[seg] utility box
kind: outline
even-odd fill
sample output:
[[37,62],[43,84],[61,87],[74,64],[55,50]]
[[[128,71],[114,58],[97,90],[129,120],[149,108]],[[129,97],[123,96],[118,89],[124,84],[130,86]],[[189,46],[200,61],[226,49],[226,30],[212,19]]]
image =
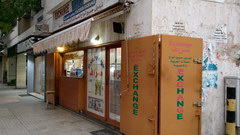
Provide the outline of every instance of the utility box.
[[200,135],[201,115],[201,91],[202,69],[201,58],[202,60],[203,39],[177,36],[161,35],[155,35],[147,37],[124,41],[122,43],[122,56],[121,91],[121,112],[120,131],[126,135]]
[[230,132],[230,128],[231,129],[235,131],[236,126],[237,127],[240,127],[240,77],[238,77],[228,76],[224,78],[225,96],[225,116],[226,128],[226,132]]

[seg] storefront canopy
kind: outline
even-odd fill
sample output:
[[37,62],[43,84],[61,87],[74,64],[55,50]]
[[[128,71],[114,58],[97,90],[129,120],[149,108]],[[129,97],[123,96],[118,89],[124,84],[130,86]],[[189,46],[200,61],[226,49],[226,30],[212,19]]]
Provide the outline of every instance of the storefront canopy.
[[61,46],[69,44],[73,42],[78,42],[78,41],[82,42],[86,40],[88,37],[90,31],[91,23],[93,19],[92,18],[66,29],[62,31],[52,35],[38,42],[33,45],[33,50],[34,54],[36,54],[50,50],[52,50],[58,47],[59,46]]

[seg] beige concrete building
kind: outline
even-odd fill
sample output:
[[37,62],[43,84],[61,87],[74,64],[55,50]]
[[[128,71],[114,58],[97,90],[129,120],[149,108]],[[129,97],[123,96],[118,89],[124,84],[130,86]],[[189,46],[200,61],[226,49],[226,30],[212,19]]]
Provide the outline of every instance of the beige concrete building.
[[[100,44],[104,44],[118,42],[124,40],[133,39],[158,34],[163,34],[202,38],[204,42],[203,47],[203,58],[202,87],[198,88],[202,93],[202,112],[201,135],[221,135],[225,134],[225,118],[224,83],[224,76],[240,76],[240,39],[238,38],[240,35],[240,2],[237,0],[131,0],[131,5],[125,1],[111,0],[107,1],[96,0],[98,6],[93,9],[91,7],[74,12],[70,13],[75,7],[72,0],[42,0],[43,10],[32,16],[28,22],[19,22],[12,33],[7,37],[6,42],[9,49],[30,35],[46,36],[46,29],[37,34],[36,26],[48,27],[48,31],[54,35],[53,38],[67,30],[71,31],[76,26],[90,18],[91,22],[89,33],[85,39],[72,48],[79,48],[90,47],[96,44],[93,40],[98,37]],[[36,70],[36,63],[35,68],[31,68],[36,60],[42,59],[44,61],[43,56],[47,50],[48,54],[55,52],[57,47],[63,45],[60,43],[55,46],[42,48],[37,50],[42,55],[32,57],[28,54],[26,59],[26,50],[12,57],[8,57],[7,64],[7,73],[8,82],[15,79],[17,88],[23,88],[27,86],[30,92],[36,91],[35,89],[43,85],[36,82],[36,81],[44,83],[45,75],[38,72],[36,77],[32,76],[34,72],[29,70]],[[120,33],[114,32],[113,23],[123,24],[124,32]],[[94,0],[87,0],[81,1],[75,0],[75,1],[86,3],[94,1]],[[124,8],[117,8],[121,2],[125,4]],[[31,78],[26,86],[26,77]],[[39,93],[46,91],[43,87]],[[31,62],[30,67],[26,69],[29,62]],[[35,78],[35,83],[30,81]],[[44,71],[41,67],[38,71]]]

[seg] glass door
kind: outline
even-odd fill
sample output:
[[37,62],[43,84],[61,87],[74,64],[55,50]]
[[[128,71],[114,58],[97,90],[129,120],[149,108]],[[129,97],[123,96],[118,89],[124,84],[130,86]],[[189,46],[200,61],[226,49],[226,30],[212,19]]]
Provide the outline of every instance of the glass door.
[[118,122],[120,122],[120,94],[121,70],[121,48],[112,48],[108,51],[110,52],[109,65],[109,97],[108,101],[109,100],[108,104],[109,108],[108,107],[109,115],[109,119]]
[[120,121],[120,87],[121,77],[120,79],[121,71],[121,49],[120,47],[116,48],[109,48],[101,47],[103,48],[98,48],[88,49],[87,54],[87,107],[87,111],[89,114],[106,121],[114,125],[118,125]]
[[103,48],[98,48],[88,49],[88,54],[87,52],[88,58],[87,56],[88,61],[87,68],[87,111],[102,117],[105,117],[105,77],[106,63],[105,65],[106,54],[105,47],[101,47]]

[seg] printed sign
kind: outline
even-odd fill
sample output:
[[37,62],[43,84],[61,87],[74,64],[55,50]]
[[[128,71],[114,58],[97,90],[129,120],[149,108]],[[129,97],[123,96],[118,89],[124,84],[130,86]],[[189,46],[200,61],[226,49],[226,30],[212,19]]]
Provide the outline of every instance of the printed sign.
[[116,4],[119,3],[119,0],[72,0],[72,1],[68,3],[53,13],[54,18],[53,21],[53,31],[55,31],[61,28],[69,25],[76,22],[84,19],[90,16],[100,12],[107,8]]
[[214,32],[214,38],[216,42],[228,43],[227,42],[227,29],[226,24],[222,24],[224,25],[218,25],[215,31]]
[[212,52],[215,52],[215,43],[211,41],[208,41],[204,44],[206,44],[206,46],[203,50],[203,59],[202,66],[203,70],[216,70],[218,69],[216,61],[216,54]]
[[172,27],[173,33],[177,35],[182,35],[186,32],[185,27],[185,23],[181,22],[175,22]]
[[105,102],[104,97],[105,99],[105,48],[96,48],[92,49],[89,49],[88,52],[88,65],[87,88],[87,99],[88,105],[87,110],[91,112],[104,117]]
[[184,99],[186,91],[189,91],[186,88],[187,83],[185,83],[185,73],[187,69],[186,69],[192,61],[192,57],[187,57],[183,55],[186,54],[190,52],[192,48],[193,45],[189,43],[170,42],[169,46],[171,47],[171,51],[174,52],[179,55],[171,56],[168,57],[169,61],[176,70],[176,91],[177,96],[176,99],[176,118],[177,120],[181,120],[184,119],[184,106],[185,101]]
[[139,81],[138,77],[139,79],[139,73],[138,75],[139,71],[139,67],[138,65],[134,65],[133,68],[133,87],[132,85],[133,91],[133,106],[132,104],[133,108],[133,114],[137,116],[138,114],[138,92],[139,86],[138,81]]
[[202,87],[205,88],[218,88],[218,73],[216,72],[209,72],[205,71],[207,72],[203,72],[202,83]]

